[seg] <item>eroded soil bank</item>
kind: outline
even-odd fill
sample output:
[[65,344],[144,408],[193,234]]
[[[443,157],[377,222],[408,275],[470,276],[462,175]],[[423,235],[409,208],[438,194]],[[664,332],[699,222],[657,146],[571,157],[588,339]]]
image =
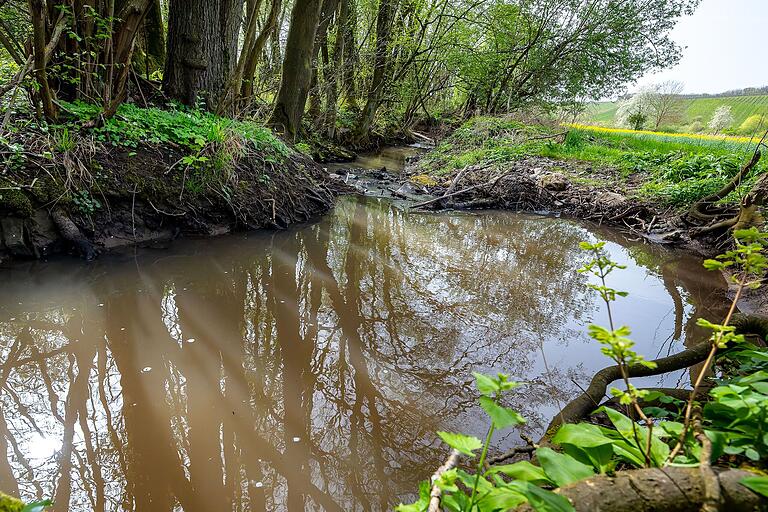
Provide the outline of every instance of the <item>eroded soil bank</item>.
[[33,142],[17,146],[13,154],[5,153],[6,166],[0,181],[0,260],[29,258],[40,259],[53,254],[67,252],[90,259],[105,250],[120,246],[169,240],[181,235],[215,235],[238,230],[266,228],[281,229],[327,211],[343,186],[330,181],[324,170],[308,158],[289,150],[281,155],[244,151],[226,153],[227,161],[217,161],[224,153],[211,149],[208,156],[189,157],[188,152],[170,145],[142,146],[136,149],[78,142],[66,151],[53,154]]

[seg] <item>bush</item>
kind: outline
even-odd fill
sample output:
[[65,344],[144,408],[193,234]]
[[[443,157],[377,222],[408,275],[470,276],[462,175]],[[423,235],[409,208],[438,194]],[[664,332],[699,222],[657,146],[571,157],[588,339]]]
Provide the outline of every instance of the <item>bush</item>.
[[740,126],[737,133],[744,135],[756,135],[760,132],[765,131],[768,127],[768,115],[764,114],[756,114],[747,118]]

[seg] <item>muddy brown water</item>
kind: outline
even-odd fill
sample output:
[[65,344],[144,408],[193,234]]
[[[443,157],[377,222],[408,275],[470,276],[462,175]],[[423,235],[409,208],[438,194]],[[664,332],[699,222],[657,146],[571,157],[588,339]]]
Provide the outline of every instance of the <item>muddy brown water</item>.
[[[586,259],[577,246],[581,240],[606,240],[611,256],[629,267],[611,278],[612,285],[632,293],[616,305],[615,318],[631,326],[640,352],[653,358],[704,340],[694,322],[699,315],[716,321],[722,313],[724,282],[702,269],[700,259],[631,240],[619,233],[565,219],[504,212],[424,214],[409,213],[382,199],[347,197],[323,220],[287,231],[179,241],[164,250],[141,249],[111,254],[91,264],[66,259],[2,268],[0,307],[0,448],[0,489],[28,498],[53,497],[57,510],[218,511],[386,510],[408,498],[448,455],[436,440],[435,430],[452,430],[482,436],[488,424],[475,403],[471,372],[506,372],[524,384],[508,398],[528,419],[524,432],[537,436],[555,412],[607,362],[584,332],[589,322],[606,323],[605,311],[577,269]],[[691,377],[684,372],[642,382],[650,385],[685,386]],[[518,431],[497,434],[493,450],[503,450],[520,443]]]

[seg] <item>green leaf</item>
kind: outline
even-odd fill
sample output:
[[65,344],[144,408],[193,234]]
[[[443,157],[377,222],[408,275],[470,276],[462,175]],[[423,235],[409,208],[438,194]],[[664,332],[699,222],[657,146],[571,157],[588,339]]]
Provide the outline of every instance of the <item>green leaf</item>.
[[476,382],[476,387],[482,394],[490,397],[493,396],[501,390],[499,383],[492,378],[488,376],[475,372],[473,372]]
[[452,448],[463,454],[470,456],[474,456],[473,451],[481,448],[483,444],[481,440],[475,437],[457,433],[441,432],[437,432],[441,439]]
[[575,512],[575,509],[568,499],[551,491],[546,490],[529,483],[527,487],[526,495],[532,507],[538,512]]
[[547,476],[542,468],[534,465],[527,461],[521,461],[516,463],[507,465],[493,466],[486,472],[486,475],[501,473],[515,480],[530,482],[539,485],[553,485],[554,483]]
[[[647,444],[649,433],[648,429],[635,423],[629,418],[618,411],[608,407],[601,407],[598,411],[606,414],[619,433],[627,442],[630,446],[638,451],[641,465],[645,463],[643,452]],[[670,450],[669,446],[653,435],[651,439],[651,447],[649,457],[654,465],[658,467],[662,466],[665,462],[669,454]],[[633,451],[628,448],[627,451]],[[638,449],[642,446],[642,450]]]
[[559,487],[563,486],[594,476],[595,473],[593,468],[567,455],[556,452],[550,448],[544,447],[536,449],[536,455],[540,464],[548,477]]
[[604,473],[613,469],[614,464],[612,460],[614,452],[613,447],[614,440],[606,436],[597,425],[581,423],[579,424],[567,424],[562,426],[553,438],[552,442],[562,447],[565,453],[583,463],[592,465],[598,472]]
[[754,492],[768,498],[768,477],[762,476],[751,477],[744,478],[738,482]]
[[53,505],[53,502],[50,500],[43,500],[45,501],[40,501],[27,504],[22,510],[21,512],[42,512],[45,508]]
[[526,494],[515,488],[515,486],[506,486],[502,487],[497,487],[493,489],[477,501],[478,510],[483,511],[504,511],[514,509],[528,500]]
[[428,510],[431,495],[431,484],[427,481],[422,481],[419,485],[419,500],[412,504],[400,504],[395,509],[396,512],[424,512]]
[[525,423],[525,419],[518,413],[511,409],[499,405],[492,399],[487,396],[483,396],[478,400],[481,406],[491,419],[494,425],[498,429],[504,429],[508,427]]

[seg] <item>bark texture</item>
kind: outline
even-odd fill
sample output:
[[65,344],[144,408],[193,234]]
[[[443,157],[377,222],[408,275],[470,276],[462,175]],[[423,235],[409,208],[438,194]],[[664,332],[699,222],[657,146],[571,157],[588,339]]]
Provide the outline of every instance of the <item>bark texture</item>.
[[374,61],[373,75],[365,106],[360,116],[356,130],[358,139],[362,139],[368,136],[372,124],[383,97],[386,84],[389,59],[389,48],[391,37],[393,19],[395,12],[394,0],[380,0],[377,17],[376,46]]
[[[698,468],[679,468],[672,467],[663,469],[654,468],[619,472],[616,477],[597,476],[560,489],[559,493],[570,500],[577,512],[648,512],[653,511],[676,512],[698,512],[704,503],[705,489],[705,482]],[[721,496],[716,510],[731,512],[748,512],[766,510],[768,502],[739,483],[743,478],[756,475],[745,471],[733,469],[716,471]],[[527,512],[535,510],[528,504],[516,508],[516,512]]]
[[238,38],[243,12],[243,0],[222,0],[214,2],[207,0],[171,0],[169,10],[167,52],[164,80],[164,90],[169,96],[189,105],[194,105],[203,95],[207,100],[208,106],[212,108],[217,104],[216,94],[223,91],[237,63]]

